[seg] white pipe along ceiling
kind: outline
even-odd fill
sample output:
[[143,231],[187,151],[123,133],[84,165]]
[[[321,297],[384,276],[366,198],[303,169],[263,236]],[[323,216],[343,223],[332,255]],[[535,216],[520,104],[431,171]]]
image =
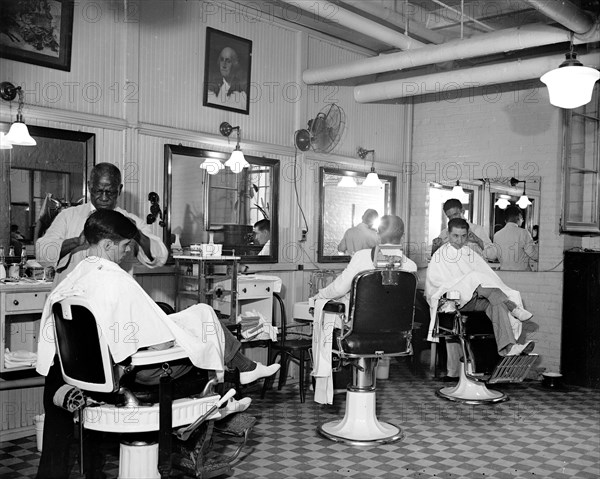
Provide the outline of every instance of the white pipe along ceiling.
[[[569,29],[540,24],[530,24],[476,35],[466,39],[453,40],[437,45],[425,45],[419,42],[400,45],[404,40],[389,44],[406,51],[381,55],[344,64],[305,70],[302,79],[308,84],[317,84],[435,64],[567,42],[571,39],[571,30],[575,33],[574,44],[600,42],[600,13],[595,19],[569,1],[526,0],[535,8],[544,15]],[[449,90],[538,78],[544,73],[559,66],[565,57],[553,55],[542,57],[424,75],[415,72],[406,78],[357,86],[354,91],[355,100],[362,103],[393,99],[436,92],[441,88]],[[336,8],[336,19],[340,24],[387,43],[383,36],[375,36],[377,31],[388,30],[406,39],[410,38],[346,10],[340,9],[338,5],[325,1],[317,1],[324,12],[329,8]],[[599,67],[600,54],[592,53],[578,56],[582,63]],[[303,3],[290,0],[280,0],[298,6]]]

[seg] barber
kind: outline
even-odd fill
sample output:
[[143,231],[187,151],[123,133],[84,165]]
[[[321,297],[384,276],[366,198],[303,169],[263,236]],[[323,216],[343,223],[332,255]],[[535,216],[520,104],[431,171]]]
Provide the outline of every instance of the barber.
[[[43,266],[54,266],[57,272],[54,282],[54,288],[82,261],[86,258],[89,246],[83,233],[85,224],[90,214],[97,210],[116,210],[131,219],[135,224],[138,230],[134,238],[138,250],[136,256],[140,263],[151,268],[164,265],[168,257],[168,250],[158,237],[150,233],[150,228],[142,219],[116,206],[123,189],[122,176],[118,167],[109,163],[99,163],[92,168],[88,183],[91,202],[61,211],[43,236],[36,241],[36,258]],[[56,355],[46,378],[43,401],[45,413],[45,421],[43,439],[44,445],[36,479],[63,479],[69,476],[69,448],[74,435],[73,414],[55,404],[55,396],[64,383],[58,358]],[[99,440],[92,433],[86,448],[92,452],[84,455],[86,478],[101,478],[105,476],[101,473],[103,458],[94,442]]]
[[[86,220],[93,211],[104,209],[115,210],[130,218],[137,225],[138,233],[134,239],[137,246],[137,258],[140,263],[148,267],[152,268],[164,265],[168,257],[168,250],[160,239],[150,232],[150,226],[138,217],[116,206],[123,189],[122,178],[119,168],[109,163],[99,163],[92,168],[88,184],[91,202],[61,211],[43,236],[36,243],[36,258],[44,266],[54,266],[57,272],[54,283],[54,287],[64,279],[86,255],[86,251],[89,246],[82,231]],[[129,262],[130,268],[133,263]]]

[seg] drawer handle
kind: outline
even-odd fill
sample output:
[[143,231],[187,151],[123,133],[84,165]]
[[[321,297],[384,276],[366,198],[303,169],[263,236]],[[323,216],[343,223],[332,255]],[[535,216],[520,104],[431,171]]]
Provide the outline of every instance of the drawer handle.
[[266,287],[266,291],[269,292],[270,292],[270,287]]
[[242,290],[243,293],[246,293],[247,291],[246,287],[245,289],[244,287]]
[[19,305],[19,301],[15,299],[14,301],[13,299],[13,303],[16,307],[16,305]]

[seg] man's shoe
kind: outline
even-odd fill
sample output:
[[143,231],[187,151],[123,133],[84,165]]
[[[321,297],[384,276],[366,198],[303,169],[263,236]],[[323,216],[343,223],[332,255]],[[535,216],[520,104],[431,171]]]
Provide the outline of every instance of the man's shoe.
[[522,322],[529,320],[533,315],[532,313],[522,308],[517,306],[511,312],[512,316]]
[[218,410],[221,415],[221,419],[223,419],[231,414],[245,411],[250,405],[253,399],[246,397],[239,400],[236,400],[232,398],[222,407]]
[[524,344],[513,344],[511,348],[506,355],[508,356],[512,356],[524,354],[528,354],[532,352],[536,344],[532,341],[528,341]]
[[271,376],[277,372],[280,368],[280,364],[274,364],[266,366],[259,362],[256,362],[256,368],[253,370],[245,372],[240,372],[240,384],[245,385],[257,380],[263,378]]

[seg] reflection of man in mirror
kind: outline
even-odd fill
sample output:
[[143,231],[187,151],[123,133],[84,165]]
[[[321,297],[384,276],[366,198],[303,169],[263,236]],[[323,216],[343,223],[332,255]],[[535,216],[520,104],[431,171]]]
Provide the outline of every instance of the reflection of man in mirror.
[[[497,253],[496,248],[493,244],[488,235],[483,227],[473,223],[467,222],[469,226],[467,245],[486,260],[491,261],[497,259]],[[448,220],[459,218],[464,218],[464,210],[462,202],[455,198],[451,198],[444,203],[443,208],[445,214]],[[449,237],[448,228],[444,228],[438,237],[433,240],[431,255],[433,256],[438,249],[449,241]]]
[[501,270],[520,271],[526,271],[530,270],[530,260],[538,261],[538,248],[529,232],[520,226],[523,224],[523,216],[521,210],[518,206],[513,205],[506,208],[506,225],[494,235],[494,242],[497,247]]
[[377,232],[374,228],[374,224],[379,216],[377,211],[373,209],[367,209],[362,216],[362,222],[356,226],[348,229],[345,233],[341,241],[338,246],[338,251],[343,254],[352,255],[356,252],[364,249],[371,248],[379,244],[379,237]]
[[221,50],[218,59],[218,71],[211,72],[209,77],[207,101],[211,103],[221,104],[225,106],[229,106],[245,110],[247,102],[247,84],[245,72],[243,72],[239,61],[238,53],[232,47],[226,47]]
[[256,241],[259,245],[263,245],[263,247],[259,253],[259,256],[270,256],[270,220],[264,219],[255,223],[253,229]]

